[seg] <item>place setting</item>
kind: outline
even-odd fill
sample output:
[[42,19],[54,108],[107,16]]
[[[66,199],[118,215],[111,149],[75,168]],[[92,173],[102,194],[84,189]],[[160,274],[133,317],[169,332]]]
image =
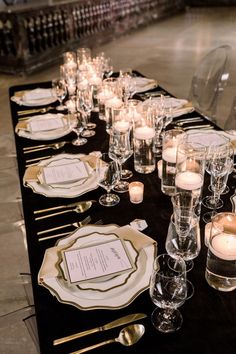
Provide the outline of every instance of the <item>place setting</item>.
[[[115,309],[122,308],[129,305],[135,298],[149,287],[150,278],[154,259],[156,255],[157,249],[156,241],[127,225],[121,227],[112,224],[108,225],[90,225],[82,227],[67,236],[58,240],[53,248],[46,249],[43,261],[38,276],[38,281],[40,285],[49,289],[51,293],[57,297],[58,301],[70,304],[82,310],[103,309]],[[80,262],[76,261],[80,258]]]
[[54,140],[60,138],[69,134],[74,128],[77,124],[76,117],[67,114],[57,113],[47,113],[42,115],[36,115],[32,117],[27,117],[23,120],[19,121],[16,126],[15,129],[16,134],[22,137],[33,140]]
[[92,153],[88,155],[80,154],[66,154],[62,153],[41,161],[31,166],[27,167],[23,178],[23,183],[25,187],[29,187],[36,193],[42,194],[47,197],[51,197],[72,198],[77,197],[98,187],[96,172],[96,166],[97,156]]
[[36,89],[24,91],[19,91],[14,94],[10,99],[19,105],[29,106],[30,107],[47,105],[56,102],[58,99],[51,88],[36,88]]

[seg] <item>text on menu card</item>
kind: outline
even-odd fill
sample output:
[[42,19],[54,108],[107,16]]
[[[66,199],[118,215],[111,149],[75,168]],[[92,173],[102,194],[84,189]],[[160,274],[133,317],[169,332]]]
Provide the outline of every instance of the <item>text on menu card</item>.
[[63,258],[68,281],[71,283],[78,283],[82,281],[90,280],[105,277],[109,275],[116,275],[128,271],[134,267],[125,246],[119,238],[105,243],[88,246],[86,247],[68,250],[63,251]]
[[85,163],[81,161],[76,161],[78,162],[69,163],[61,165],[55,166],[47,166],[43,168],[43,176],[44,182],[48,184],[63,183],[68,183],[78,181],[78,180],[88,178],[89,174]]

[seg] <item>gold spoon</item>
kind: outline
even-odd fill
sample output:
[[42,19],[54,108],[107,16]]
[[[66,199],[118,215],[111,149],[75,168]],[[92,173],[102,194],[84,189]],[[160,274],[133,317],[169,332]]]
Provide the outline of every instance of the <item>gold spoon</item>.
[[125,346],[130,346],[134,344],[139,341],[139,340],[143,335],[145,331],[145,327],[141,324],[135,324],[123,328],[120,332],[118,337],[116,338],[104,341],[88,347],[75,351],[69,354],[80,354],[91,350],[105,345],[117,342]]
[[44,145],[33,148],[34,147],[28,148],[23,148],[23,153],[26,154],[39,151],[47,149],[53,149],[57,150],[65,146],[68,142],[67,141],[63,141],[61,142],[50,144],[46,146]]
[[75,208],[71,208],[63,211],[58,211],[60,212],[53,213],[38,217],[35,218],[35,220],[39,220],[55,216],[66,213],[71,212],[82,213],[88,210],[92,205],[94,201],[87,201],[83,202],[79,202],[76,206]]

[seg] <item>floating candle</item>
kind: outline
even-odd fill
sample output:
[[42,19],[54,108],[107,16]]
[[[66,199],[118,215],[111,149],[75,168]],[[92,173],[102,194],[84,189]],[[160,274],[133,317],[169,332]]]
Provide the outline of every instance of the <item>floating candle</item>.
[[175,182],[176,187],[186,190],[195,190],[201,188],[203,184],[203,176],[200,174],[195,172],[185,171],[186,172],[181,172],[176,175]]
[[152,139],[155,135],[155,130],[153,128],[146,126],[141,126],[143,127],[139,127],[134,130],[134,137],[137,139],[141,140]]
[[116,131],[123,132],[127,132],[129,130],[129,126],[130,126],[128,121],[122,120],[118,121],[116,121],[113,126]]
[[221,234],[216,235],[212,238],[211,242],[209,245],[209,247],[213,254],[219,258],[222,259],[231,261],[236,259],[236,235],[223,233],[219,233]]
[[164,149],[162,153],[162,159],[166,161],[167,162],[172,163],[176,163],[177,151],[177,147],[169,147],[165,149]]

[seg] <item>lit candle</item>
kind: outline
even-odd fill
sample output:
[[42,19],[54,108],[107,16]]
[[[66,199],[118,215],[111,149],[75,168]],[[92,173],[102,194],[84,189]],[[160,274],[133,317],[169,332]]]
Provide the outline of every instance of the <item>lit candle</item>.
[[141,140],[152,139],[155,135],[155,130],[153,128],[146,126],[141,126],[143,127],[139,127],[134,130],[134,137],[137,139]]
[[92,76],[89,80],[90,84],[92,85],[99,86],[101,84],[102,80],[102,79],[97,76],[93,75],[95,76]]
[[121,107],[123,103],[122,100],[115,96],[107,100],[106,101],[105,103],[107,107],[112,108],[117,108]]
[[212,239],[210,244],[209,242],[209,247],[212,253],[219,258],[222,259],[231,261],[236,259],[236,235],[230,234],[222,233],[217,235],[215,235]]
[[164,160],[170,163],[176,163],[177,151],[177,147],[168,147],[163,150],[162,156],[163,160]]
[[144,185],[142,182],[133,182],[129,184],[129,195],[131,203],[138,204],[142,202],[143,201]]
[[181,172],[176,175],[175,183],[176,187],[187,190],[195,190],[201,188],[203,184],[203,176],[200,174],[195,172],[185,171],[186,172]]
[[115,130],[116,130],[122,133],[123,132],[127,132],[129,129],[129,122],[124,120],[119,120],[121,121],[116,121],[113,126]]
[[113,95],[112,91],[105,89],[104,90],[99,92],[97,95],[97,99],[101,101],[104,101],[109,99],[113,97]]

